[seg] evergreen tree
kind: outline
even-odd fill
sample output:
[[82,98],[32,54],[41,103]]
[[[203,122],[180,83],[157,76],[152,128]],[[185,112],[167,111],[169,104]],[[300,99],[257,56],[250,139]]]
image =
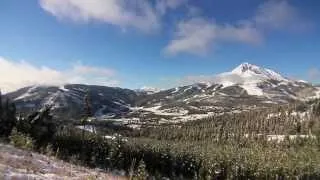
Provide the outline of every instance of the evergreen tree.
[[91,105],[89,96],[89,92],[88,91],[84,98],[84,108],[82,117],[81,121],[82,129],[81,146],[81,158],[84,162],[85,156],[85,147],[86,145],[84,139],[85,141],[85,129],[88,122],[88,119],[92,116]]
[[1,92],[0,93],[0,136],[7,137],[9,136],[12,130],[16,124],[16,109],[15,104],[11,103],[7,98],[4,104],[3,102]]
[[51,106],[45,106],[45,107],[38,111],[34,112],[26,117],[27,118],[19,117],[17,125],[18,132],[19,131],[23,133],[28,134],[34,139],[38,146],[43,145],[47,145],[53,138],[53,137],[57,130],[57,125],[54,121],[53,117],[51,114]]
[[314,115],[319,116],[320,116],[320,100],[318,100],[313,106],[313,111]]
[[143,180],[147,179],[147,175],[146,166],[143,160],[141,160],[138,165],[137,171],[135,177],[134,175],[133,180]]
[[2,118],[3,109],[2,106],[2,95],[0,90],[0,118]]
[[83,113],[81,121],[81,125],[83,126],[83,136],[84,134],[85,127],[87,123],[89,118],[92,117],[91,103],[90,100],[89,92],[88,91],[84,98],[84,106]]

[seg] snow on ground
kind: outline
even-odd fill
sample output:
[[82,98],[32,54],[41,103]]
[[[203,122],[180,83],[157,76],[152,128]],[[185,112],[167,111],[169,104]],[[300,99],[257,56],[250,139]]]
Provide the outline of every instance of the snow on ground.
[[89,125],[85,125],[87,126],[76,126],[76,128],[87,131],[92,133],[96,133],[96,131],[95,126]]
[[133,123],[139,122],[139,118],[119,118],[115,119],[109,119],[116,122],[130,123],[128,124]]
[[115,135],[110,136],[112,135],[108,135],[102,136],[106,139],[115,140],[119,139],[124,142],[127,142],[129,140],[125,137],[123,137],[119,134],[113,134]]
[[120,99],[117,101],[113,101],[114,104],[116,104],[120,106],[124,106],[129,107],[130,105],[125,103],[125,102]]
[[320,98],[320,87],[317,87],[316,96],[316,98]]
[[244,84],[239,87],[241,87],[246,90],[249,95],[251,95],[262,96],[264,94],[262,89],[256,86],[258,85],[255,83],[251,83],[249,84]]
[[0,144],[0,179],[7,180],[17,179],[18,180],[35,180],[63,180],[67,179],[74,180],[80,180],[95,179],[100,180],[111,179],[109,180],[116,179],[120,180],[122,179],[126,179],[128,178],[118,176],[114,176],[97,169],[90,169],[83,167],[78,166],[68,163],[64,162],[53,157],[50,157],[28,151],[22,150],[15,148],[10,145],[6,145]]
[[[286,116],[290,116],[289,115],[294,117],[298,117],[301,121],[305,120],[310,117],[310,112],[298,112],[294,111],[289,114],[289,113],[287,110],[285,113]],[[281,113],[271,113],[267,115],[267,119],[270,119],[276,117],[280,117],[281,115]]]
[[67,101],[65,95],[65,93],[63,92],[58,91],[52,94],[48,97],[45,99],[43,104],[46,105],[50,105],[54,106],[51,108],[56,109],[62,107],[67,106]]
[[279,81],[284,84],[288,84],[290,82],[294,83],[294,81],[292,81],[269,69],[259,67],[248,63],[244,63],[239,66],[230,72],[223,73],[219,74],[213,78],[212,79],[211,81],[218,84],[222,84],[224,88],[231,86],[238,85],[245,89],[249,95],[255,95],[260,96],[264,95],[263,91],[262,89],[258,87],[259,83],[264,82],[270,80],[274,80]]
[[64,85],[63,85],[59,87],[59,89],[65,92],[68,92],[69,90],[70,89],[66,89]]
[[315,139],[316,137],[317,136],[309,135],[267,135],[267,140],[269,141],[273,141],[280,142],[284,141],[287,136],[290,140],[296,140],[294,139],[301,138],[306,139],[308,138]]
[[283,93],[287,96],[293,99],[297,99],[297,97],[291,94],[285,90],[284,89],[280,89],[282,93]]
[[57,92],[53,94],[48,97],[44,104],[47,105],[51,105],[55,104],[56,100],[58,97],[60,93],[61,92]]
[[141,125],[139,124],[131,124],[127,126],[130,127],[130,128],[140,130],[141,129]]
[[186,92],[192,89],[194,87],[192,86],[189,87],[183,90],[183,92]]
[[[220,115],[224,114],[223,112],[219,113],[216,112],[216,110],[220,110],[223,108],[216,106],[200,106],[202,107],[189,106],[189,108],[200,110],[205,110],[206,112],[207,113],[199,114],[189,114],[189,111],[182,108],[180,108],[160,109],[162,105],[147,108],[139,107],[131,107],[132,112],[133,111],[144,111],[143,114],[147,115],[152,114],[161,116],[161,118],[157,117],[154,119],[157,124],[177,123],[198,120],[216,115]],[[107,119],[112,121],[119,122],[133,128],[140,128],[142,124],[146,123],[145,122],[141,122],[139,118],[120,118],[118,119]],[[225,112],[228,113],[240,113],[241,111],[236,110],[229,112]],[[152,118],[149,120],[153,120]],[[150,122],[147,123],[151,124]]]
[[177,86],[173,92],[171,92],[172,94],[176,93],[181,89],[178,87]]
[[215,113],[213,112],[209,112],[205,114],[194,114],[181,116],[173,118],[174,122],[182,122],[193,121],[201,119],[215,115]]
[[241,76],[242,77],[254,77],[257,79],[271,79],[279,81],[288,81],[288,79],[283,77],[278,73],[275,72],[269,69],[260,67],[252,64],[246,63],[244,63],[240,65],[230,72],[233,74],[236,74]]
[[235,85],[235,83],[234,82],[223,80],[225,81],[223,81],[218,82],[224,86],[222,87],[227,87]]
[[25,93],[18,97],[14,99],[14,101],[22,99],[35,95],[36,94],[32,93],[38,86],[34,86],[30,88],[29,88],[26,93]]
[[[267,141],[271,141],[281,143],[279,142],[283,142],[287,137],[290,140],[296,140],[297,138],[308,139],[316,139],[316,136],[312,135],[266,135],[266,137]],[[259,136],[257,137],[264,136],[263,134],[262,134],[257,134],[252,136]],[[250,136],[249,134],[245,134],[244,137],[248,138]]]
[[157,115],[170,116],[182,116],[187,114],[188,112],[187,110],[175,108],[176,109],[168,109],[160,110],[161,106],[156,106],[148,108],[144,108],[142,109],[153,113]]
[[114,136],[111,136],[107,135],[105,136],[104,137],[104,138],[114,140],[118,137]]
[[313,95],[314,96],[310,96],[306,98],[306,100],[310,100],[320,98],[320,87],[316,87],[316,89]]
[[263,103],[272,104],[278,104],[276,102],[269,100],[265,100],[267,101],[263,101]]

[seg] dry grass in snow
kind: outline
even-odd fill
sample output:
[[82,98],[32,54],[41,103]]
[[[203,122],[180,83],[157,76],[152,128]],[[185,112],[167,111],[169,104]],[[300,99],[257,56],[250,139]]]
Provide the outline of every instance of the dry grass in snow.
[[54,158],[31,152],[15,148],[9,145],[0,144],[0,179],[9,180],[64,180],[68,179],[75,180],[93,180],[97,179],[106,180],[118,180],[127,179],[124,177],[114,176],[98,170],[96,169],[90,169],[78,166],[68,163],[62,161]]

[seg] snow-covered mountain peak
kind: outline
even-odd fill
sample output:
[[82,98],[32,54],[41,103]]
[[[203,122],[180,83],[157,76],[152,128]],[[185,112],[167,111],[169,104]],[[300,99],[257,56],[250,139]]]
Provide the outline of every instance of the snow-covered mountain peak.
[[231,71],[231,74],[235,74],[240,76],[243,77],[256,77],[260,79],[267,80],[287,81],[289,80],[278,73],[272,70],[260,67],[259,66],[247,63],[243,63]]
[[254,71],[258,70],[261,68],[257,66],[246,62],[241,64],[231,71],[232,73],[239,74],[244,73],[251,70]]

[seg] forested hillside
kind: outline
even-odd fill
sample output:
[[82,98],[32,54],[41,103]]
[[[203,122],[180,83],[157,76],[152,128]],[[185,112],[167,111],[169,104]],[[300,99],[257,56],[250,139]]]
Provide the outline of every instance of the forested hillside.
[[[91,167],[96,167],[108,171],[121,170],[130,177],[141,179],[148,177],[159,179],[164,176],[173,179],[289,179],[295,178],[302,179],[318,179],[320,175],[320,158],[319,154],[320,140],[320,101],[314,100],[305,103],[280,106],[265,109],[245,111],[240,113],[226,114],[205,118],[201,120],[177,124],[157,126],[150,126],[139,129],[122,129],[109,124],[90,120],[90,104],[84,103],[83,117],[79,124],[84,128],[77,128],[73,125],[62,125],[57,123],[50,114],[50,106],[46,107],[25,117],[20,117],[16,120],[13,116],[2,115],[1,127],[6,127],[1,135],[9,140],[16,146],[41,152],[49,152],[64,160]],[[14,113],[14,105],[5,100],[4,105],[12,108],[3,108],[2,114]],[[95,126],[94,130],[87,129]]]

